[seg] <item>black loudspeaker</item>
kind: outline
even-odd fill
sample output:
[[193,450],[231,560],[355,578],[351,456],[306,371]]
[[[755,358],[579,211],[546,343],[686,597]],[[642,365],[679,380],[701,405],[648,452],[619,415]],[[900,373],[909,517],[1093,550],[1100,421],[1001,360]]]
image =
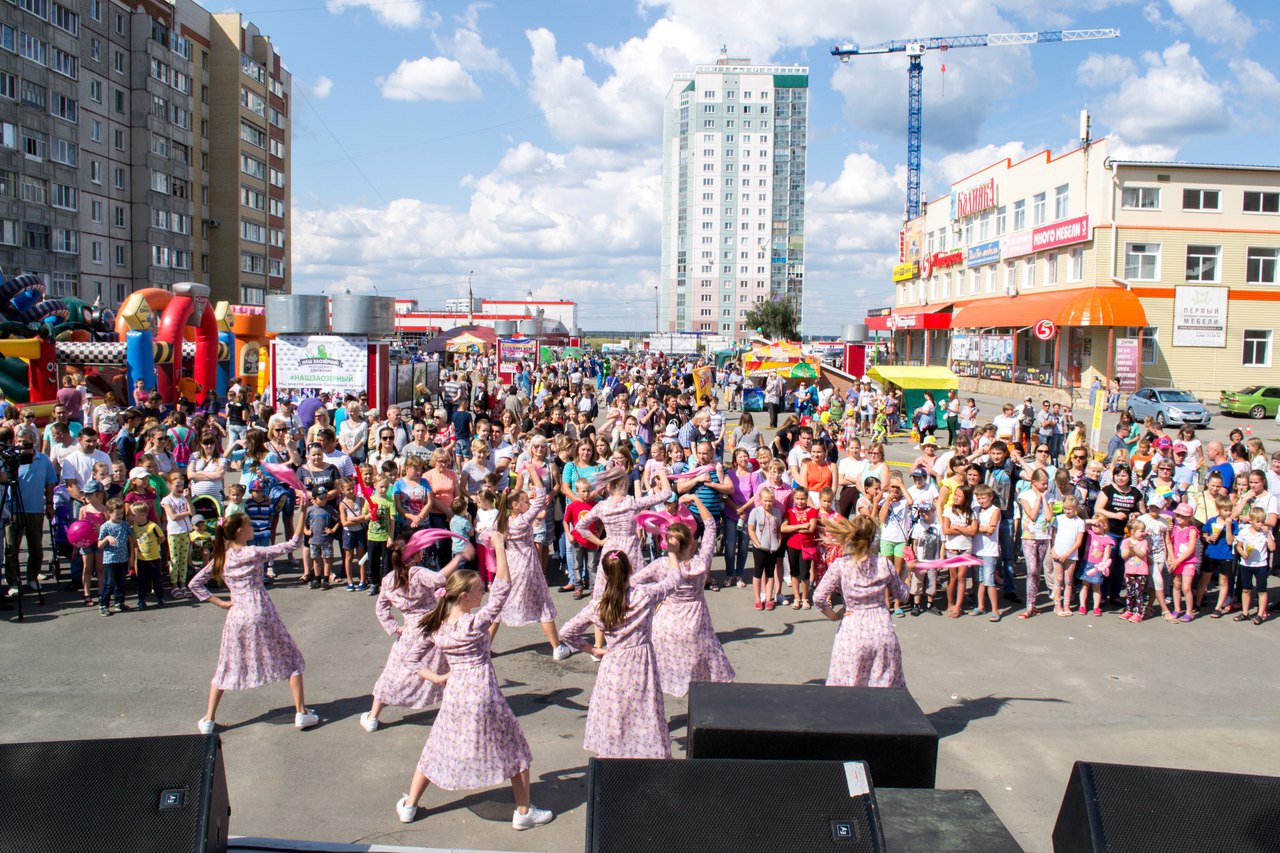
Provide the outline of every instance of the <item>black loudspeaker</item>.
[[934,788],[937,763],[938,734],[906,689],[804,685],[697,682],[691,685],[688,701],[688,758],[720,758],[802,760],[855,760],[868,762],[875,785],[882,788]]
[[1115,853],[1198,853],[1255,853],[1280,850],[1280,779],[1274,777],[1089,762],[1075,762],[1052,835],[1054,853],[1092,853],[1106,850]]
[[608,759],[590,759],[587,778],[588,791],[585,850],[589,853],[634,853],[648,851],[667,853],[749,853],[754,850],[775,853],[875,853],[886,850],[874,791],[862,762]]
[[1022,849],[978,791],[894,788],[876,788],[876,795],[886,844],[889,851],[909,853],[976,853],[1023,853]]
[[216,735],[181,735],[122,739],[2,744],[0,748],[0,785],[5,793],[0,814],[0,846],[7,850],[79,853],[86,851],[128,851],[132,853],[220,853],[227,850],[230,807],[220,741]]

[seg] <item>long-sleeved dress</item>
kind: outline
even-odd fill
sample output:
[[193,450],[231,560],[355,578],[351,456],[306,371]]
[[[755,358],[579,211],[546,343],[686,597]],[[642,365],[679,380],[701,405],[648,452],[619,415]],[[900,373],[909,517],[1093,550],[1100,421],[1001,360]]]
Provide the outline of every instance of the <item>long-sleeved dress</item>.
[[561,631],[562,642],[582,651],[591,645],[586,633],[592,625],[603,630],[608,649],[599,665],[596,682],[589,704],[583,748],[605,758],[670,758],[670,738],[655,656],[651,640],[654,611],[682,580],[679,568],[667,571],[659,582],[634,585],[628,590],[628,610],[621,624],[606,630],[598,613],[599,601],[594,600],[567,623]]
[[[375,608],[377,618],[388,635],[396,638],[383,670],[373,687],[373,698],[386,705],[421,709],[439,702],[444,688],[418,675],[420,669],[441,673],[448,672],[448,664],[443,654],[433,640],[418,628],[418,619],[436,607],[435,590],[443,587],[447,579],[442,573],[416,566],[411,568],[405,588],[393,588],[388,580],[384,579]],[[398,608],[405,620],[402,632],[392,610]]]
[[900,648],[891,616],[885,602],[884,589],[888,587],[895,598],[905,601],[909,593],[906,585],[883,557],[876,556],[857,561],[845,555],[831,563],[813,596],[814,605],[825,612],[831,608],[830,596],[838,584],[846,609],[834,640],[827,681],[830,686],[906,687]]
[[[676,588],[657,611],[653,619],[652,640],[662,692],[675,696],[686,696],[691,681],[730,682],[735,679],[735,673],[715,632],[704,594],[704,587],[714,553],[716,528],[714,521],[708,521],[699,548],[688,563],[681,566],[683,574]],[[667,559],[659,559],[631,579],[633,584],[641,584],[657,580],[669,563]]]
[[[577,527],[584,527],[595,521],[601,522],[605,532],[604,544],[600,552],[602,557],[615,549],[627,554],[633,572],[639,571],[643,564],[641,545],[636,526],[636,516],[640,513],[664,504],[672,493],[667,489],[641,498],[628,495],[619,500],[607,498],[596,504],[578,520]],[[601,565],[593,579],[592,598],[597,601],[605,584],[604,569]]]
[[491,661],[488,628],[502,610],[513,589],[508,582],[497,580],[492,585],[486,605],[453,623],[446,623],[434,634],[433,642],[441,649],[451,668],[439,710],[417,766],[431,782],[446,790],[475,789],[499,784],[531,766],[531,752],[518,721],[502,693]]
[[[228,548],[222,576],[229,590],[232,607],[227,612],[221,639],[218,662],[212,682],[213,687],[225,690],[243,690],[285,680],[303,672],[305,664],[302,654],[286,628],[263,583],[263,564],[271,560],[283,557],[300,547],[301,536],[272,546]],[[214,567],[211,562],[189,581],[188,587],[198,600],[207,601],[211,596],[207,588]]]
[[535,529],[541,522],[536,521],[538,515],[548,504],[548,494],[540,487],[531,503],[530,509],[521,515],[510,518],[506,535],[506,549],[511,585],[510,595],[498,619],[503,625],[517,627],[529,624],[554,622],[557,616],[535,541]]

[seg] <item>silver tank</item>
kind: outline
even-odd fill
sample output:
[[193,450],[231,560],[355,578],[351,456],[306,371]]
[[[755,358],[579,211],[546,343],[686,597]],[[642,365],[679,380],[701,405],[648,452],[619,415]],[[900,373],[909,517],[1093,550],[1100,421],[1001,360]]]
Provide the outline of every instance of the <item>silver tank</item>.
[[338,334],[363,335],[376,338],[392,337],[395,333],[395,301],[393,297],[343,294],[331,296],[332,316],[331,330]]
[[502,338],[512,338],[516,333],[517,329],[517,325],[516,321],[508,320],[496,320],[494,323],[494,330],[497,337]]
[[517,327],[520,334],[529,337],[536,337],[538,334],[538,321],[535,319],[523,319],[518,322]]
[[301,295],[268,295],[265,300],[267,332],[278,334],[308,334],[327,333],[329,329],[329,313],[328,296],[314,294]]
[[852,342],[859,341],[864,341],[868,339],[868,326],[864,323],[845,323],[842,327],[842,336],[843,340]]

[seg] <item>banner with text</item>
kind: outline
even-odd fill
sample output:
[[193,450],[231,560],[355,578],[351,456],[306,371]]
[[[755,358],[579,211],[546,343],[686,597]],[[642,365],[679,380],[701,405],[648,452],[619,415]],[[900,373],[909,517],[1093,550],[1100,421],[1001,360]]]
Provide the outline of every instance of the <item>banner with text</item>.
[[368,374],[368,342],[365,336],[307,335],[281,335],[275,340],[274,359],[275,384],[277,388],[317,389],[324,392],[356,393],[367,390]]

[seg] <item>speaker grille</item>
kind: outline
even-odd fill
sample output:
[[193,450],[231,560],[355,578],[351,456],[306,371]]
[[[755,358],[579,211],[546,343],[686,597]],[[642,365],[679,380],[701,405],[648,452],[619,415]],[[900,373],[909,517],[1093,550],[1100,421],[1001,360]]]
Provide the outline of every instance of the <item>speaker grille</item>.
[[[209,819],[209,787],[214,784],[217,741],[214,737],[185,735],[131,739],[0,744],[0,783],[4,788],[4,806],[0,810],[0,843],[5,849],[80,852],[91,850],[127,850],[133,853],[175,853],[206,850],[205,830]],[[173,807],[173,791],[183,792],[181,806]]]
[[[852,798],[842,762],[700,760],[668,761],[592,759],[589,771],[590,802],[587,823],[587,850],[596,853],[651,851],[699,853],[765,851],[772,853],[877,853],[884,850],[874,792]],[[852,827],[853,839],[836,840],[837,828]]]

